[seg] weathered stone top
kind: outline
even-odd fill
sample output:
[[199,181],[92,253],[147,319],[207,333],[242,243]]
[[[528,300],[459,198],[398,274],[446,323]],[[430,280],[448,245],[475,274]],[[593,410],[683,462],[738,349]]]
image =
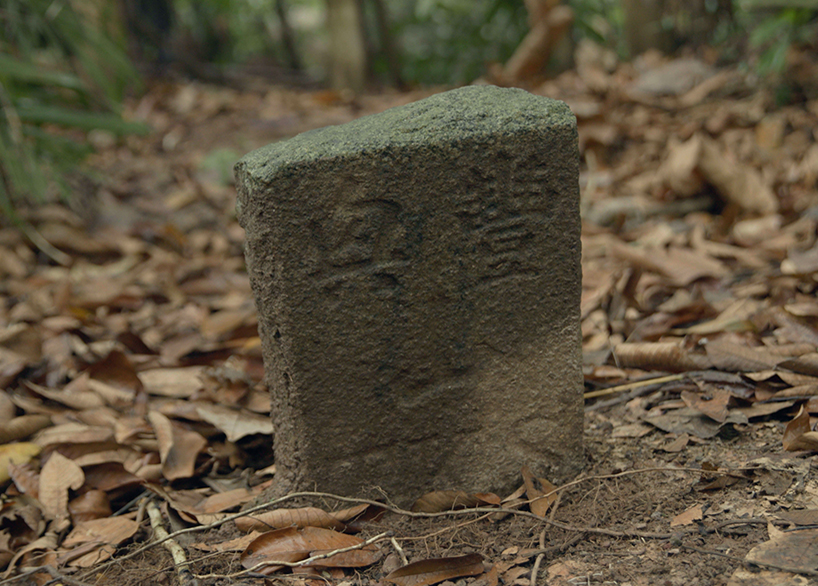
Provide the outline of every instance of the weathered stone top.
[[319,159],[328,159],[359,155],[365,152],[409,146],[429,148],[438,145],[492,138],[534,130],[539,132],[576,126],[574,115],[565,103],[515,88],[501,88],[493,86],[467,86],[361,118],[343,125],[327,127],[305,132],[291,139],[270,144],[249,153],[237,163],[237,168],[249,173],[253,180],[264,183],[273,179],[281,170],[293,165],[303,165]]

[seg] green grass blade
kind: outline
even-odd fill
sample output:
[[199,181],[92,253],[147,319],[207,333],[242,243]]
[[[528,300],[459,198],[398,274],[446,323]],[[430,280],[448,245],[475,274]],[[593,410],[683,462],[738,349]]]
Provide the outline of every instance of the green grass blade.
[[130,134],[147,134],[151,128],[144,123],[127,121],[115,114],[109,113],[99,113],[76,110],[49,105],[26,103],[19,103],[17,107],[17,112],[21,121],[32,124],[41,124],[48,123],[85,130],[99,129],[106,130],[118,136]]
[[55,86],[82,92],[88,91],[85,85],[77,75],[60,72],[44,70],[30,62],[22,61],[6,54],[0,53],[0,77],[6,77],[12,80],[21,82]]

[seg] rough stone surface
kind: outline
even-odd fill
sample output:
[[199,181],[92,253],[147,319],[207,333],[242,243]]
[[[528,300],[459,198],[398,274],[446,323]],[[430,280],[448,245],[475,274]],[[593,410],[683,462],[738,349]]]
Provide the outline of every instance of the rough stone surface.
[[506,490],[517,483],[522,465],[555,481],[569,477],[582,467],[582,390],[579,312],[581,282],[577,136],[575,119],[565,104],[519,90],[483,86],[461,88],[335,127],[323,128],[250,152],[237,165],[239,219],[246,232],[246,260],[258,308],[267,382],[272,392],[278,492],[314,488],[352,496],[378,487],[403,505],[431,489]]

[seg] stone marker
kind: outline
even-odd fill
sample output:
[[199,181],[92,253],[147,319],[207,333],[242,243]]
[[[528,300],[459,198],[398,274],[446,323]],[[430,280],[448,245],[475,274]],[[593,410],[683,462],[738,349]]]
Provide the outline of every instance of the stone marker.
[[557,482],[581,469],[583,412],[579,315],[581,280],[577,133],[575,119],[566,104],[519,90],[483,86],[461,88],[338,126],[320,129],[253,151],[236,164],[239,221],[246,231],[246,261],[258,309],[267,383],[272,391],[277,493],[313,488],[351,496],[378,486],[402,505],[431,490],[505,491],[518,484],[522,465]]

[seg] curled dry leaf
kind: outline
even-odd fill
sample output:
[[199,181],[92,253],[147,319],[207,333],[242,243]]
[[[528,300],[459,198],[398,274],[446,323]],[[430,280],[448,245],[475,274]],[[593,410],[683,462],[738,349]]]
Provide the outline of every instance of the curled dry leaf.
[[32,462],[28,462],[23,464],[10,464],[8,470],[11,478],[16,488],[21,494],[25,494],[37,499],[39,495],[39,468],[35,468]]
[[72,409],[79,410],[92,409],[103,406],[105,403],[99,395],[90,390],[77,388],[77,385],[67,385],[63,388],[59,389],[51,389],[36,384],[29,381],[25,381],[25,386],[31,391],[54,402],[62,404]]
[[314,507],[309,507],[285,509],[278,509],[237,519],[235,522],[238,529],[242,531],[263,531],[288,527],[295,527],[299,528],[310,527],[328,528],[343,531],[348,529],[347,523],[358,518],[369,510],[374,508],[367,504],[362,504],[342,510],[330,512]]
[[28,554],[36,551],[53,552],[57,547],[57,533],[53,531],[48,531],[47,533],[24,546],[17,551],[9,562],[3,577],[6,578],[13,572],[18,562]]
[[28,438],[43,429],[51,425],[51,417],[46,415],[24,415],[14,418],[1,426],[0,431],[0,443],[6,443]]
[[43,447],[58,444],[76,444],[99,443],[107,442],[113,439],[114,433],[109,427],[99,426],[91,426],[80,423],[75,423],[71,422],[46,428],[40,431],[34,438],[34,442]]
[[[363,544],[364,540],[357,537],[322,528],[306,527],[302,529],[288,527],[264,533],[247,546],[240,559],[244,568],[251,568],[260,563],[279,562],[298,562],[313,556]],[[335,554],[307,565],[314,567],[361,567],[370,565],[379,559],[380,553],[376,546],[370,545],[365,547]],[[256,570],[269,575],[285,566],[270,564]]]
[[555,486],[547,480],[543,479],[536,479],[533,475],[527,465],[522,468],[522,475],[531,512],[538,516],[544,517],[553,503],[555,502],[558,496]]
[[784,432],[782,441],[784,450],[788,451],[811,450],[818,450],[818,432],[811,430],[809,413],[802,406],[797,415],[786,426]]
[[186,429],[177,423],[173,422],[164,415],[156,411],[151,411],[148,415],[148,419],[153,427],[159,443],[159,451],[161,459],[163,475],[169,480],[175,480],[181,478],[188,478],[192,476],[195,468],[195,462],[199,452],[207,446],[207,441],[201,435],[194,431]]
[[384,508],[375,505],[362,503],[358,505],[329,513],[332,517],[342,522],[346,525],[345,532],[350,533],[359,532],[366,523],[375,522],[379,521],[385,512]]
[[223,492],[214,494],[206,498],[202,501],[201,508],[203,513],[213,513],[222,512],[239,506],[249,501],[256,496],[256,493],[243,487]]
[[501,501],[500,497],[492,493],[466,493],[465,491],[449,490],[443,491],[434,491],[426,494],[419,498],[413,505],[411,511],[416,512],[433,513],[451,510],[488,506],[499,506]]
[[779,205],[778,198],[766,184],[758,171],[748,164],[743,164],[732,161],[722,154],[721,150],[715,141],[699,135],[695,137],[701,140],[701,155],[698,162],[698,169],[707,182],[711,184],[720,194],[726,202],[734,204],[747,211],[763,214],[771,214],[777,212]]
[[[127,471],[120,462],[107,462],[91,466],[83,467],[87,487],[101,490],[110,493],[114,490],[116,495],[127,494],[140,488],[143,482],[142,478],[135,475]],[[155,454],[149,456],[155,456]]]
[[464,556],[444,558],[428,559],[411,563],[388,574],[384,580],[400,586],[426,586],[459,577],[480,575],[484,572],[482,557],[478,554],[470,554]]
[[658,343],[622,343],[615,346],[614,351],[618,364],[623,367],[638,368],[645,370],[655,370],[671,372],[682,372],[694,370],[703,370],[710,367],[709,359],[704,356],[693,354],[676,343],[668,342]]

